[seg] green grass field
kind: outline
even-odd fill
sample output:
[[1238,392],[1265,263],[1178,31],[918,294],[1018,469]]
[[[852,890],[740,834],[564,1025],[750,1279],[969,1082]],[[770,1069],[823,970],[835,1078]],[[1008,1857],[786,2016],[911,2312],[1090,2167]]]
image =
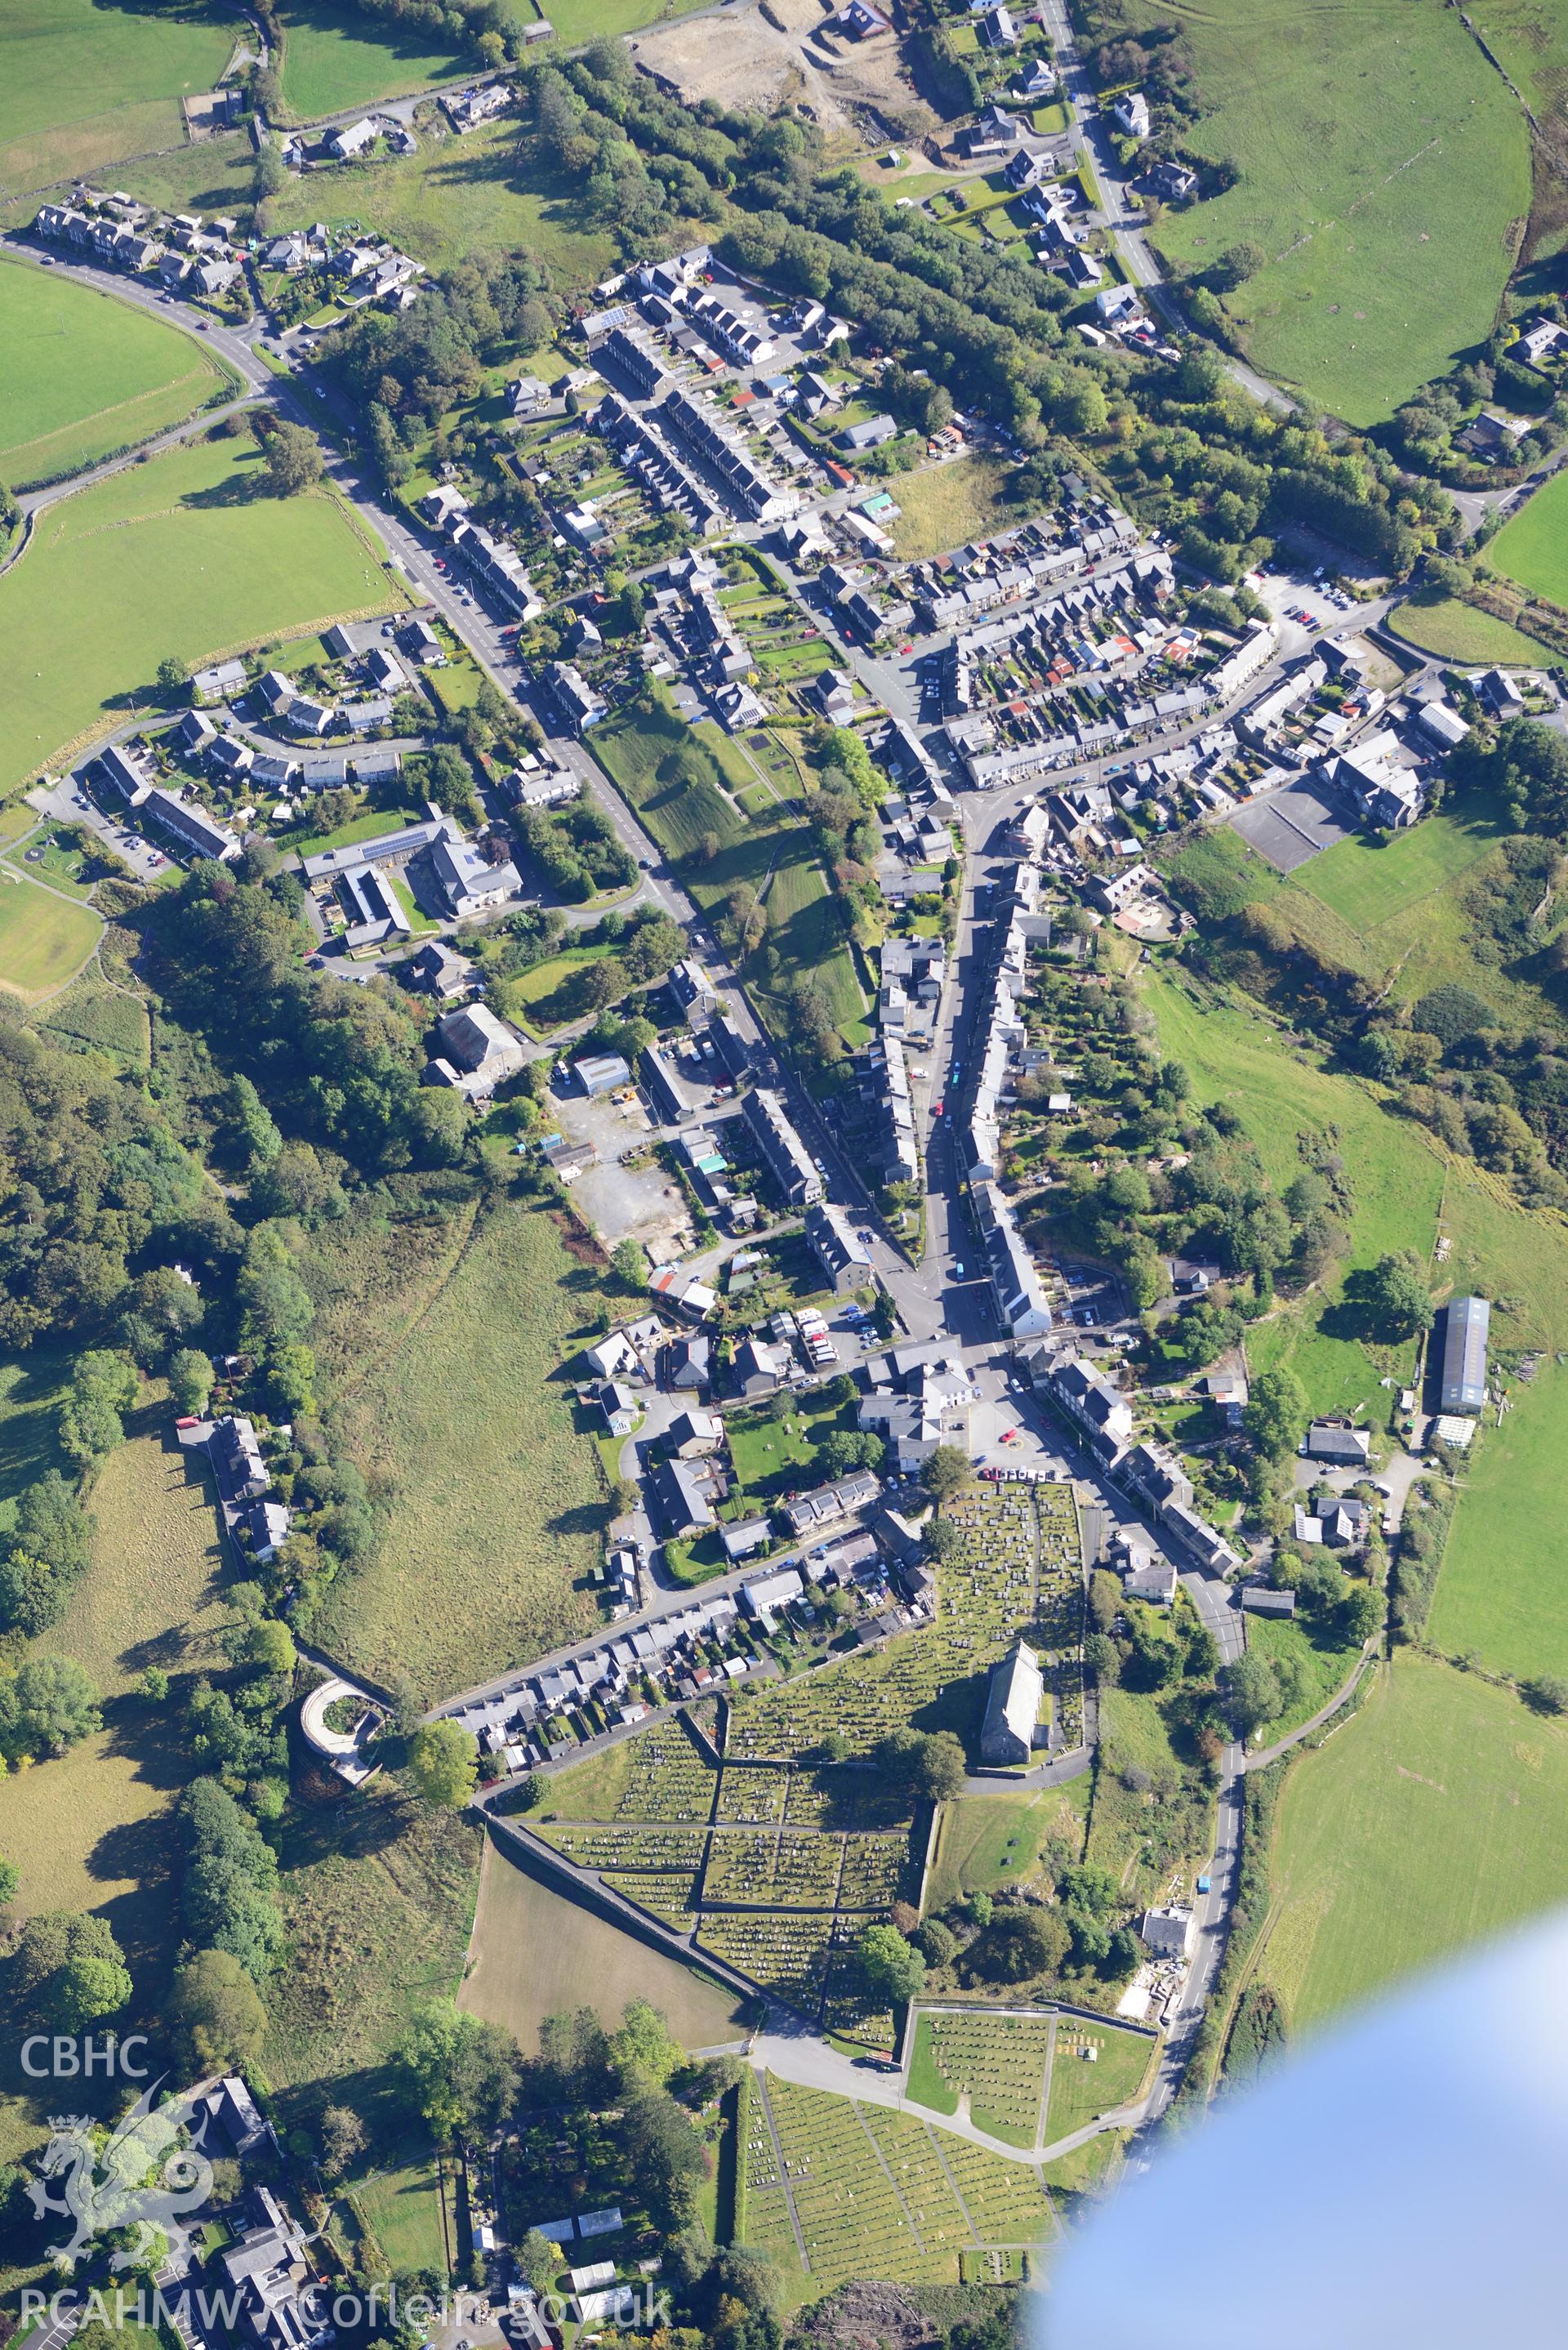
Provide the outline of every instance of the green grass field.
[[1568,1728],[1530,1714],[1512,1694],[1407,1651],[1387,1669],[1357,1713],[1319,1751],[1293,1765],[1280,1802],[1272,1871],[1278,1909],[1258,1964],[1258,1979],[1275,1987],[1298,2027],[1317,2021],[1478,1938],[1540,1911],[1568,1895],[1568,1851],[1560,1830],[1568,1797]]
[[[1158,2043],[1151,2038],[1106,2024],[1088,2025],[1075,2018],[1058,2019],[1052,2061],[1044,2133],[1046,2145],[1075,2132],[1086,2122],[1137,2098]],[[1092,2062],[1084,2052],[1091,2046],[1096,2052]]]
[[[822,983],[846,1044],[861,1042],[866,1002],[839,915],[806,828],[779,803],[753,819],[731,796],[735,786],[756,780],[740,751],[712,729],[690,728],[667,702],[653,716],[629,706],[592,729],[587,745],[671,861],[683,867],[682,882],[706,913],[718,911],[740,884],[755,887],[768,910],[768,939],[781,959],[777,979],[770,983],[759,970],[753,979],[770,1020],[786,1034],[790,1015],[785,991],[791,979],[809,975]],[[692,863],[708,836],[719,843],[711,861]]]
[[1085,1777],[1060,1790],[967,1797],[943,1804],[927,1899],[928,1912],[934,1913],[971,1894],[1034,1886],[1042,1880],[1041,1853],[1047,1837],[1064,1838],[1075,1846],[1081,1843],[1090,1781]]
[[634,1997],[647,1998],[661,2010],[674,2036],[689,2049],[734,2043],[743,2035],[744,2003],[724,1986],[626,1934],[524,1872],[493,1845],[484,1854],[480,1898],[461,2000],[465,2008],[511,2031],[526,2055],[536,2052],[539,2023],[550,2013],[588,2003],[608,2027],[618,2025],[625,2004]]
[[1482,0],[1469,11],[1504,70],[1519,88],[1558,147],[1568,130],[1568,16],[1550,0]]
[[1005,504],[1001,494],[1007,469],[992,460],[971,456],[898,476],[888,484],[901,512],[892,529],[898,557],[913,562],[951,549],[1022,519],[1030,510],[1027,506]]
[[996,2015],[979,2009],[971,2013],[920,2013],[909,2070],[907,2095],[910,2101],[946,2116],[958,2114],[961,2097],[969,2099],[969,2120],[988,2135],[1027,2152],[1039,2143],[1043,2097],[1049,2066],[1053,2026],[1048,2015]]
[[574,1434],[569,1392],[555,1376],[559,1351],[597,1301],[597,1284],[587,1268],[573,1266],[547,1214],[502,1204],[482,1222],[447,1276],[383,1296],[383,1319],[350,1337],[358,1357],[345,1377],[339,1410],[345,1435],[363,1466],[390,1479],[396,1493],[388,1532],[374,1560],[332,1586],[318,1629],[327,1648],[386,1680],[405,1669],[430,1697],[461,1688],[593,1628],[599,1617],[587,1576],[598,1559],[603,1516],[591,1444]]
[[1547,648],[1507,622],[1456,599],[1417,598],[1399,604],[1390,616],[1388,625],[1393,632],[1415,647],[1444,660],[1458,662],[1501,662],[1542,667],[1555,658]]
[[283,12],[285,36],[283,88],[286,106],[306,123],[352,108],[365,107],[472,74],[473,68],[448,47],[432,45],[415,26],[400,27],[329,0],[290,0]]
[[518,177],[516,122],[505,117],[461,139],[424,142],[415,155],[339,174],[330,187],[321,179],[296,180],[271,203],[268,213],[279,231],[325,217],[329,224],[352,218],[382,234],[434,269],[454,265],[466,252],[525,250],[546,265],[561,287],[589,286],[612,266],[616,248],[612,237],[587,224],[575,192],[566,183],[534,177],[524,185]]
[[12,485],[23,486],[87,466],[116,449],[132,445],[192,414],[225,379],[199,341],[150,314],[53,274],[19,265],[0,266],[0,338],[6,349],[5,403],[0,421],[0,467]]
[[234,215],[244,234],[253,225],[255,156],[248,131],[237,130],[171,151],[146,154],[116,169],[115,184],[139,199],[170,211]]
[[1568,475],[1559,472],[1507,522],[1488,548],[1488,558],[1494,569],[1513,579],[1534,595],[1559,605],[1568,605]]
[[1499,1429],[1489,1428],[1480,1441],[1449,1539],[1428,1627],[1431,1640],[1449,1655],[1476,1654],[1486,1666],[1521,1677],[1536,1673],[1568,1674],[1568,1523],[1561,1505],[1562,1475],[1568,1442],[1568,1372],[1549,1359],[1530,1385],[1515,1388],[1516,1403]]
[[1264,1726],[1254,1742],[1264,1747],[1291,1733],[1324,1706],[1347,1681],[1360,1654],[1359,1648],[1314,1638],[1303,1622],[1249,1616],[1246,1626],[1247,1648],[1273,1661],[1287,1662],[1296,1669],[1301,1683],[1301,1695],[1283,1713]]
[[448,2236],[442,2221],[441,2197],[435,2159],[427,2157],[363,2182],[355,2189],[358,2201],[395,2272],[430,2271],[439,2274],[449,2266]]
[[35,1003],[63,987],[91,956],[102,930],[101,919],[88,907],[57,895],[0,867],[0,989]]
[[534,0],[535,15],[548,17],[561,43],[577,47],[599,38],[623,36],[687,13],[691,8],[701,5],[701,0]]
[[[1193,55],[1200,115],[1187,139],[1195,151],[1240,163],[1239,182],[1225,194],[1164,219],[1155,240],[1179,266],[1199,271],[1239,238],[1261,243],[1270,261],[1229,300],[1246,328],[1248,354],[1260,369],[1355,425],[1376,422],[1489,333],[1532,200],[1529,135],[1519,108],[1455,13],[1432,0],[1390,0],[1376,8],[1261,13],[1249,0],[1219,0],[1213,6],[1179,5],[1173,20]],[[1171,21],[1173,12],[1139,2],[1128,26]]]
[[[1276,1188],[1286,1186],[1302,1164],[1296,1139],[1303,1131],[1334,1129],[1355,1200],[1347,1268],[1369,1266],[1387,1252],[1409,1247],[1425,1258],[1431,1249],[1442,1182],[1442,1167],[1416,1128],[1386,1113],[1364,1087],[1294,1051],[1267,1017],[1219,1001],[1200,1004],[1182,986],[1158,972],[1146,976],[1147,999],[1158,1020],[1163,1047],[1188,1066],[1198,1100],[1226,1100],[1237,1110]],[[1377,1383],[1388,1368],[1353,1336],[1336,1335],[1332,1325],[1343,1282],[1337,1280],[1324,1295],[1308,1299],[1304,1311],[1280,1315],[1249,1335],[1249,1360],[1259,1370],[1288,1358],[1305,1383],[1315,1409],[1375,1409],[1380,1420],[1387,1414]]]
[[1308,890],[1363,936],[1411,910],[1470,870],[1511,829],[1498,803],[1484,799],[1451,803],[1419,825],[1378,842],[1356,837],[1334,846],[1300,868],[1293,886]]
[[192,661],[336,615],[385,611],[403,600],[382,560],[343,503],[324,492],[285,500],[255,494],[260,456],[247,439],[222,439],[172,450],[89,487],[49,508],[25,555],[0,580],[0,630],[8,649],[8,685],[0,712],[0,792],[8,793],[114,720],[141,707],[161,658],[170,653]]
[[69,1379],[70,1359],[44,1346],[32,1347],[25,1357],[0,1357],[0,1513],[5,1513],[22,1488],[53,1468],[66,1472],[69,1467],[57,1441],[57,1414]]
[[92,0],[0,0],[0,44],[7,62],[0,81],[0,188],[40,184],[40,176],[59,179],[159,145],[178,145],[184,138],[176,99],[213,87],[235,44],[235,20],[217,5],[179,5],[140,10],[99,7]]

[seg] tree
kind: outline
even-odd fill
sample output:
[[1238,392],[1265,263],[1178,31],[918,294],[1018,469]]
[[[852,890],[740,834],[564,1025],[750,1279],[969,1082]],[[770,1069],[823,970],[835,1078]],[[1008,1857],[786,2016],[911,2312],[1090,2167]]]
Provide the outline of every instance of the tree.
[[1290,1367],[1284,1366],[1261,1373],[1252,1383],[1250,1399],[1242,1413],[1246,1432],[1261,1457],[1271,1461],[1283,1461],[1297,1449],[1310,1417],[1310,1402],[1300,1378]]
[[60,1444],[72,1458],[90,1466],[124,1440],[122,1414],[135,1403],[140,1384],[134,1367],[119,1356],[99,1348],[81,1355],[74,1366],[70,1388],[60,1416]]
[[1085,1660],[1101,1688],[1114,1688],[1118,1685],[1121,1675],[1121,1655],[1115,1642],[1105,1633],[1093,1633],[1085,1639],[1084,1650]]
[[537,2294],[544,2294],[550,2291],[564,2264],[564,2256],[559,2246],[536,2229],[530,2229],[514,2251],[514,2257],[520,2274]]
[[962,1970],[966,1977],[1004,1982],[1021,1982],[1042,1973],[1054,1972],[1061,1966],[1068,1947],[1068,1930],[1059,1912],[1036,1906],[994,1912],[982,1933],[965,1955]]
[[956,1937],[940,1918],[929,1918],[919,1927],[914,1939],[919,1950],[930,1967],[939,1968],[947,1964],[954,1956],[958,1947]]
[[895,2002],[907,2002],[919,1995],[926,1976],[926,1960],[894,1927],[888,1925],[870,1925],[863,1930],[856,1947],[863,1981],[869,1994]]
[[20,1869],[16,1864],[0,1856],[0,1913],[7,1910],[14,1902],[20,1884]]
[[506,2118],[515,2099],[519,2061],[514,2043],[501,2028],[460,2011],[452,1999],[435,2000],[417,2012],[398,2053],[412,2096],[437,2139],[444,2141],[475,2126],[492,2129]]
[[670,2035],[663,2012],[645,2000],[633,2000],[623,2009],[623,2022],[609,2043],[613,2058],[624,2077],[649,2082],[662,2087],[684,2061],[684,2051]]
[[1250,1651],[1222,1668],[1220,1679],[1222,1701],[1237,1735],[1244,1740],[1269,1721],[1278,1718],[1285,1701],[1279,1676],[1272,1663],[1260,1653]]
[[1362,1646],[1376,1635],[1383,1624],[1385,1610],[1383,1598],[1377,1591],[1366,1585],[1355,1585],[1347,1594],[1341,1607],[1341,1619],[1345,1639]]
[[176,1974],[169,2012],[187,2071],[198,2077],[243,2070],[258,2055],[267,2029],[267,2015],[255,1984],[240,1960],[229,1950],[213,1949],[199,1951]]
[[[64,2031],[76,2030],[91,2016],[116,2012],[131,1991],[123,1955],[107,1922],[94,1916],[45,1911],[26,1919],[15,1943],[9,1965],[8,1991],[20,2014],[31,2021]],[[90,2002],[108,1997],[111,2003],[100,2007]],[[113,1998],[123,1980],[123,1995]]]
[[628,1236],[618,1243],[612,1253],[612,1265],[618,1279],[628,1294],[639,1294],[646,1289],[648,1282],[648,1259],[640,1243]]
[[1534,1711],[1550,1715],[1568,1714],[1568,1679],[1553,1675],[1538,1675],[1524,1680],[1521,1685],[1521,1693]]
[[1371,1331],[1376,1336],[1392,1342],[1403,1342],[1428,1329],[1433,1318],[1433,1305],[1422,1263],[1411,1251],[1385,1254],[1359,1285]]
[[265,444],[265,465],[267,483],[274,494],[283,497],[292,496],[312,486],[321,479],[325,463],[316,435],[306,428],[280,421],[274,425]]
[[183,1347],[175,1352],[170,1362],[167,1376],[176,1410],[183,1416],[200,1417],[206,1412],[215,1378],[211,1358],[200,1350]]
[[170,655],[160,660],[156,673],[158,685],[164,695],[172,700],[182,697],[189,688],[191,671],[188,664],[177,656]]
[[921,1481],[927,1491],[940,1502],[954,1492],[969,1481],[971,1471],[969,1457],[959,1446],[939,1444],[921,1470]]
[[59,1754],[103,1725],[98,1691],[84,1669],[74,1659],[45,1656],[24,1663],[12,1681],[0,1682],[0,1752],[12,1759]]
[[53,2020],[62,2032],[77,2032],[92,2022],[119,2012],[130,1999],[132,1987],[130,1973],[121,1961],[103,1956],[84,1954],[72,1959],[63,1970],[56,1991]]
[[430,1804],[458,1809],[472,1796],[477,1776],[478,1744],[474,1735],[454,1721],[445,1720],[421,1725],[408,1743],[408,1774],[419,1794]]
[[341,2178],[368,2143],[365,2126],[358,2115],[349,2107],[334,2104],[325,2107],[321,2119],[322,2167],[327,2177]]
[[967,1763],[961,1742],[950,1732],[923,1733],[908,1725],[888,1734],[878,1744],[874,1758],[879,1775],[913,1800],[923,1798],[937,1801],[950,1800],[961,1793],[967,1775]]

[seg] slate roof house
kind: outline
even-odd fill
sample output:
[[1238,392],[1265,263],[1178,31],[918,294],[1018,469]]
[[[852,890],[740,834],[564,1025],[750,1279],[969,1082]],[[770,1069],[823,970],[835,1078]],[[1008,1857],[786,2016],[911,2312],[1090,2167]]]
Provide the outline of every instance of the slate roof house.
[[1027,1762],[1033,1751],[1044,1683],[1036,1653],[1020,1638],[1013,1651],[992,1669],[980,1743],[981,1761],[1002,1765]]

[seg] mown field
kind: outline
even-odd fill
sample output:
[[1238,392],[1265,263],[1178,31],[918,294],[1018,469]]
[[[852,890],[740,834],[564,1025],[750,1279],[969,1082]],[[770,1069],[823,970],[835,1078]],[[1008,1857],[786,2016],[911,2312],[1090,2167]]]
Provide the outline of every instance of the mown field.
[[[1058,2019],[1053,2053],[1044,2132],[1045,2143],[1054,2144],[1093,2119],[1137,2099],[1146,2080],[1158,2043],[1151,2038],[1107,2024],[1086,2024],[1075,2018]],[[1092,2060],[1085,2052],[1094,2049]]]
[[442,2224],[441,2195],[435,2159],[427,2157],[365,2181],[355,2189],[357,2199],[395,2272],[427,2271],[438,2273],[449,2266],[449,2239]]
[[473,67],[447,46],[435,46],[415,27],[371,18],[350,6],[333,5],[333,0],[291,0],[282,13],[285,35],[282,78],[286,106],[300,120],[309,123],[352,108],[365,107],[473,74]]
[[1446,1666],[1404,1651],[1351,1721],[1319,1751],[1293,1764],[1280,1801],[1272,1871],[1278,1908],[1259,1963],[1259,1977],[1277,1989],[1297,2027],[1316,2022],[1472,1940],[1541,1911],[1568,1895],[1568,1849],[1561,1832],[1568,1794],[1568,1727],[1530,1713],[1512,1694]]
[[561,42],[570,45],[583,45],[597,38],[622,36],[680,16],[703,4],[701,0],[532,0],[536,14],[548,18]]
[[33,1004],[65,986],[92,953],[103,926],[90,907],[67,899],[0,868],[0,989]]
[[558,1374],[562,1347],[582,1335],[599,1287],[590,1269],[573,1263],[547,1214],[503,1203],[487,1214],[439,1287],[424,1267],[410,1289],[386,1296],[378,1326],[348,1336],[358,1359],[345,1377],[338,1413],[353,1454],[393,1492],[387,1531],[377,1556],[331,1586],[317,1632],[327,1650],[385,1681],[406,1670],[431,1699],[468,1686],[593,1628],[599,1616],[587,1576],[598,1561],[603,1513],[591,1444],[574,1434],[570,1395]]
[[1568,605],[1568,473],[1558,472],[1503,526],[1487,551],[1491,566],[1535,595],[1559,605]]
[[901,512],[892,529],[897,553],[903,560],[920,560],[1021,520],[1031,509],[1005,504],[1002,493],[1007,471],[992,461],[975,456],[897,476],[888,484]]
[[0,578],[0,631],[9,653],[7,690],[0,703],[0,792],[13,791],[78,741],[145,704],[160,660],[171,653],[189,661],[337,615],[386,610],[402,600],[379,556],[341,501],[324,492],[285,500],[257,494],[260,456],[249,440],[223,438],[173,450],[78,493],[48,509],[22,558]]
[[234,48],[237,21],[218,5],[176,5],[143,9],[97,6],[92,0],[0,0],[0,46],[6,66],[0,77],[0,187],[7,191],[94,170],[118,158],[184,142],[178,99],[213,87]]
[[1187,137],[1195,151],[1241,165],[1233,189],[1160,223],[1156,242],[1176,265],[1199,272],[1240,239],[1259,243],[1270,258],[1228,303],[1247,329],[1248,354],[1260,369],[1355,425],[1376,423],[1490,331],[1532,199],[1528,132],[1519,108],[1454,11],[1433,0],[1387,0],[1378,7],[1263,12],[1246,0],[1155,8],[1136,9],[1132,23],[1174,23],[1193,54],[1201,115]]
[[381,234],[435,270],[453,265],[468,251],[525,251],[547,265],[560,286],[587,286],[601,278],[614,264],[614,239],[587,220],[575,192],[566,183],[532,172],[524,184],[516,163],[517,123],[504,117],[462,138],[422,142],[414,157],[394,159],[337,174],[330,185],[321,177],[292,182],[268,206],[275,229],[282,230],[325,218],[330,225],[351,218]]
[[[682,884],[707,913],[719,912],[736,888],[747,883],[757,890],[768,910],[768,941],[779,956],[779,971],[771,980],[759,968],[749,975],[773,1023],[787,1035],[789,1014],[784,992],[793,979],[811,976],[825,988],[841,1033],[849,1046],[862,1041],[866,1001],[841,920],[805,827],[780,803],[756,803],[761,813],[749,816],[734,796],[744,773],[738,751],[712,730],[691,729],[668,706],[652,717],[629,706],[593,728],[587,741],[602,766],[681,875]],[[717,853],[707,862],[691,862],[710,836],[718,841]]]
[[[1425,1259],[1432,1246],[1442,1183],[1442,1167],[1416,1128],[1386,1113],[1365,1088],[1293,1050],[1266,1015],[1218,1001],[1201,1004],[1174,980],[1155,972],[1145,983],[1165,1050],[1185,1063],[1199,1101],[1225,1100],[1238,1112],[1276,1188],[1283,1189],[1302,1165],[1297,1139],[1304,1131],[1333,1132],[1353,1190],[1355,1211],[1346,1270],[1372,1265],[1385,1253],[1409,1247]],[[1377,1384],[1388,1368],[1355,1337],[1340,1330],[1334,1310],[1343,1293],[1343,1275],[1300,1314],[1280,1315],[1250,1334],[1248,1357],[1257,1370],[1288,1358],[1306,1385],[1314,1409],[1366,1410],[1384,1420],[1388,1405]]]
[[1549,650],[1509,623],[1456,599],[1415,598],[1399,604],[1388,619],[1391,629],[1408,643],[1444,660],[1464,663],[1502,662],[1530,666],[1543,666],[1553,659]]
[[617,2026],[628,1999],[646,1998],[660,2008],[675,2037],[690,2049],[726,2044],[743,2036],[742,2005],[728,1989],[614,1928],[524,1872],[493,1845],[484,1854],[479,1902],[461,1998],[463,2007],[510,2030],[526,2054],[535,2053],[539,2023],[550,2013],[590,2004],[607,2026]]
[[1340,843],[1301,868],[1293,884],[1319,899],[1365,939],[1380,926],[1407,913],[1473,868],[1511,829],[1500,804],[1486,798],[1454,802],[1413,828],[1376,840],[1357,836]]
[[6,350],[5,402],[0,416],[0,470],[14,487],[59,477],[119,448],[132,445],[192,414],[225,379],[198,340],[140,309],[49,272],[12,264],[0,266],[0,339]]

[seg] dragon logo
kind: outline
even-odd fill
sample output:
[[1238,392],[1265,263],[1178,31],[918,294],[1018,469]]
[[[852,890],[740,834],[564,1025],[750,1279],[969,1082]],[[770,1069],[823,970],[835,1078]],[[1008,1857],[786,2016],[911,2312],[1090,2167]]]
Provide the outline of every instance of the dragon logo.
[[190,2235],[184,2220],[207,2203],[213,2186],[213,2164],[182,2137],[196,2114],[196,2100],[179,2096],[152,2110],[155,2082],[100,2145],[95,2141],[93,2123],[86,2116],[62,2116],[51,2119],[51,2135],[28,2190],[37,2219],[57,2212],[74,2223],[70,2238],[50,2248],[50,2258],[63,2270],[72,2271],[96,2238],[125,2229],[130,2238],[113,2253],[112,2269],[144,2268],[158,2258],[160,2240],[168,2248],[163,2257],[184,2254]]

